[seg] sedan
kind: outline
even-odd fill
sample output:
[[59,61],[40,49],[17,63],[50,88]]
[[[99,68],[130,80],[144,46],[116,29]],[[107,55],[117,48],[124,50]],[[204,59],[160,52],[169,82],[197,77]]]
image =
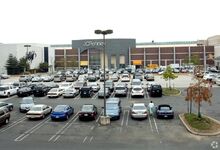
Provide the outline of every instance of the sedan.
[[80,93],[78,89],[73,88],[70,88],[66,89],[63,93],[63,98],[73,97],[77,97],[75,96],[79,95],[79,93]]
[[33,91],[30,86],[24,86],[26,87],[22,87],[17,90],[17,96],[20,97],[28,96],[33,94]]
[[70,116],[74,113],[74,110],[71,106],[67,105],[57,105],[54,110],[53,110],[51,114],[51,118],[52,120],[56,120],[61,119],[61,120],[65,119],[63,120],[68,120]]
[[173,111],[171,106],[167,104],[161,104],[160,106],[159,104],[157,108],[156,106],[156,112],[157,118],[168,118],[173,119],[174,117],[174,111]]
[[46,115],[50,114],[52,111],[52,107],[44,104],[39,104],[35,105],[32,107],[31,108],[26,114],[26,117],[29,119],[41,118],[44,119]]
[[13,104],[12,103],[0,102],[0,108],[6,108],[10,111],[14,110],[13,109]]
[[131,107],[131,112],[130,110],[131,114],[131,118],[140,119],[146,119],[148,117],[148,113],[146,105],[143,103],[133,103]]
[[35,105],[33,97],[25,97],[21,100],[19,108],[20,112],[25,112],[29,111],[31,107]]
[[100,89],[100,85],[96,82],[91,82],[93,83],[88,83],[88,86],[91,86],[93,91],[94,92],[98,92]]
[[91,119],[94,120],[96,119],[98,112],[97,111],[97,107],[95,105],[91,104],[84,104],[82,107],[80,112],[79,113],[79,120]]
[[142,86],[134,86],[131,91],[131,97],[138,96],[144,97],[144,90]]
[[47,93],[47,97],[50,98],[58,97],[62,95],[63,94],[63,90],[59,88],[53,88]]

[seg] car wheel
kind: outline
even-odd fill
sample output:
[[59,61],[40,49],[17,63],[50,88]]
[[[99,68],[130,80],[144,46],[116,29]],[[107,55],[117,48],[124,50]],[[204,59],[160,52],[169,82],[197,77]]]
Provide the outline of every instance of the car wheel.
[[45,117],[44,113],[42,116],[42,119],[46,118]]
[[7,93],[7,97],[10,97],[10,93]]
[[9,111],[12,111],[13,109],[12,105],[10,108],[9,106]]
[[9,118],[6,118],[4,123],[7,124],[9,123]]

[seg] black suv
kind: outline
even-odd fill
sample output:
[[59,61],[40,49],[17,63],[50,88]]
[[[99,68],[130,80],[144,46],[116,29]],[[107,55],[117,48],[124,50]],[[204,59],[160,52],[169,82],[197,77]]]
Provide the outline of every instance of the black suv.
[[80,96],[83,97],[92,97],[93,93],[94,95],[93,90],[91,86],[85,86],[81,88],[81,91]]
[[8,110],[6,109],[8,108],[0,108],[0,124],[8,124],[10,119],[10,114]]
[[161,85],[157,84],[152,84],[150,88],[150,96],[153,97],[162,97],[162,89]]

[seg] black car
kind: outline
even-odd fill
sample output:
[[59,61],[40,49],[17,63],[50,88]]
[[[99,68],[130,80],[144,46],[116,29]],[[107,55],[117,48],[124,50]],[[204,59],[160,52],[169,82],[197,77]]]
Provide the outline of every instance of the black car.
[[162,97],[162,89],[161,85],[157,84],[152,84],[150,88],[149,95],[152,97]]
[[91,86],[85,86],[81,88],[81,92],[80,95],[82,97],[92,97],[93,93],[94,94],[93,90]]
[[6,108],[10,111],[14,110],[13,109],[13,104],[12,103],[0,102],[0,108]]
[[171,106],[167,104],[160,104],[162,105],[158,105],[157,109],[156,107],[156,112],[157,118],[168,118],[173,119],[174,117],[174,111],[173,111]]
[[82,107],[80,112],[79,113],[79,120],[88,120],[86,119],[92,120],[90,119],[95,120],[96,119],[98,112],[97,111],[97,107],[95,105],[91,104],[84,104]]
[[38,85],[34,88],[33,93],[35,97],[42,96],[48,95],[47,94],[50,89],[51,88],[43,84],[40,84]]
[[142,74],[138,73],[136,73],[133,77],[133,79],[140,79],[142,82],[143,79]]
[[22,97],[29,96],[33,94],[33,90],[32,90],[31,86],[24,86],[26,87],[22,87],[17,90],[17,95],[18,97]]

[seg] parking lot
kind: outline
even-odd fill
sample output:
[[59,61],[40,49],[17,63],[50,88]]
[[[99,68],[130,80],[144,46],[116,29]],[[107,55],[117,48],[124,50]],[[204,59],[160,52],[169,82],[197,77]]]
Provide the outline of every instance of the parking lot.
[[[31,143],[34,145],[37,143],[42,143],[38,146],[48,145],[55,149],[59,149],[56,145],[61,143],[67,146],[67,149],[74,145],[76,146],[83,145],[87,148],[91,148],[90,146],[106,145],[106,149],[124,149],[122,148],[131,149],[137,148],[142,149],[154,148],[159,149],[185,149],[189,148],[202,149],[211,149],[210,144],[214,141],[219,141],[220,136],[208,137],[202,137],[193,135],[188,132],[182,124],[178,117],[178,114],[183,113],[187,111],[187,104],[184,98],[185,93],[184,88],[192,82],[190,75],[181,75],[174,84],[174,86],[179,88],[182,92],[180,96],[165,96],[154,98],[150,97],[146,89],[144,97],[131,98],[130,89],[126,97],[120,97],[122,104],[122,112],[119,120],[111,121],[111,124],[107,126],[101,126],[99,123],[99,118],[102,113],[103,99],[98,98],[97,93],[92,96],[92,98],[80,98],[80,96],[73,98],[65,98],[61,97],[57,98],[37,97],[34,98],[37,104],[46,104],[54,107],[59,104],[69,104],[74,108],[75,112],[68,121],[51,121],[50,116],[48,116],[42,120],[28,120],[24,113],[19,113],[19,103],[22,98],[15,96],[0,99],[2,101],[10,102],[14,104],[14,109],[11,113],[11,118],[9,124],[0,126],[0,143],[4,145],[8,143],[10,144],[11,148],[17,144],[15,143]],[[156,105],[163,104],[169,104],[173,107],[175,114],[174,119],[158,119],[152,116],[148,117],[148,119],[138,120],[131,119],[130,114],[130,105],[134,102],[143,102],[147,104],[152,100]],[[213,89],[213,104],[210,106],[204,102],[202,106],[202,113],[210,116],[220,121],[219,109],[220,107],[220,100],[218,99],[219,93],[219,87],[215,86]],[[98,116],[96,120],[92,121],[80,121],[78,118],[78,114],[83,104],[93,104],[97,106],[98,110]],[[168,84],[159,76],[155,76],[155,82],[160,83],[163,87]],[[193,110],[196,114],[196,104]],[[113,92],[110,97],[114,97],[114,92]],[[146,81],[142,82],[146,85]]]

